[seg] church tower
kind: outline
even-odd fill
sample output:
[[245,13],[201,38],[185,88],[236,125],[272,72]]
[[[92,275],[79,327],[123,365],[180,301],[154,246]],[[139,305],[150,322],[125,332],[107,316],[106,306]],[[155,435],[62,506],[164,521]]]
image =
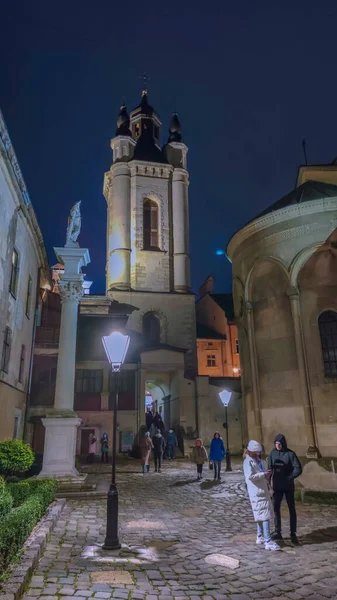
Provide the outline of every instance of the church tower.
[[111,143],[113,154],[113,163],[110,170],[106,175],[104,189],[108,207],[106,284],[108,290],[144,290],[148,291],[188,293],[190,289],[189,232],[188,205],[188,173],[186,169],[187,146],[182,142],[180,124],[177,114],[172,115],[168,142],[162,149],[160,145],[161,122],[157,113],[149,104],[146,91],[143,91],[141,102],[131,113],[129,118],[125,105],[122,106],[118,117],[116,134]]
[[149,103],[145,89],[139,105],[128,114],[125,104],[121,107],[115,136],[112,140],[113,160],[110,170],[105,174],[104,193],[107,203],[107,234],[106,293],[109,300],[131,305],[137,309],[129,317],[127,328],[134,333],[135,339],[131,338],[129,356],[136,347],[132,366],[137,370],[137,406],[142,422],[150,397],[160,411],[167,426],[179,425],[194,431],[196,426],[195,405],[196,345],[195,300],[190,288],[188,187],[189,181],[186,160],[188,150],[182,139],[181,127],[177,113],[171,118],[167,143],[162,147],[160,141],[162,124],[158,114]]

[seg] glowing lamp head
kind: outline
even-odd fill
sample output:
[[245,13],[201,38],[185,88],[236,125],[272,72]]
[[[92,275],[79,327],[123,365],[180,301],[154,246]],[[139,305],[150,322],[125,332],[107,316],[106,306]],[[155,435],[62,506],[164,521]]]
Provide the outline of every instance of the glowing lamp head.
[[228,407],[229,404],[231,399],[232,394],[233,393],[227,390],[223,390],[223,391],[219,393],[219,396],[221,401],[224,406],[224,407]]
[[223,256],[225,254],[224,250],[220,249],[216,250],[216,255],[219,256]]
[[239,373],[239,369],[237,368],[233,368],[233,372],[234,374],[238,374]]
[[119,332],[114,332],[107,336],[102,337],[102,342],[108,359],[110,364],[113,371],[120,371],[121,367],[124,362],[129,345],[130,337]]

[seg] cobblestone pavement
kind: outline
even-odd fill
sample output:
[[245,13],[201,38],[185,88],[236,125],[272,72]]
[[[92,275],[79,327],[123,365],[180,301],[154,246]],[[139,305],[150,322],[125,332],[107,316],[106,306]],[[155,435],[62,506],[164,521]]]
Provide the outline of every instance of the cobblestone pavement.
[[[298,505],[299,535],[302,541],[302,547],[293,548],[288,541],[281,552],[268,552],[255,545],[255,528],[241,472],[224,473],[222,483],[213,485],[209,470],[201,484],[196,481],[193,467],[172,462],[164,465],[163,473],[139,474],[136,467],[118,473],[118,486],[120,497],[120,538],[123,545],[121,551],[105,552],[101,548],[105,532],[105,499],[69,500],[25,593],[24,600],[89,599],[107,600],[111,598],[161,600],[200,600],[223,599],[240,600],[270,598],[297,600],[317,600],[337,597],[337,507]],[[233,569],[222,564],[213,554],[226,556],[239,560],[239,566]]]

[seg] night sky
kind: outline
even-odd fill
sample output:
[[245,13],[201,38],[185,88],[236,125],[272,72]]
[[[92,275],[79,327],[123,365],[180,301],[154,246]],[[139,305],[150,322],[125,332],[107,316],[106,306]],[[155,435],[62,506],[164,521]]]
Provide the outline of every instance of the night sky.
[[145,70],[149,76],[149,101],[159,113],[163,122],[162,141],[166,141],[171,111],[178,111],[183,128],[183,138],[188,147],[192,282],[195,292],[208,274],[214,274],[217,292],[231,289],[231,268],[226,256],[216,256],[216,250],[224,250],[232,234],[254,216],[294,187],[299,163],[303,163],[302,138],[306,137],[309,164],[330,162],[337,156],[336,113],[337,90],[336,56],[337,1],[295,0],[279,2],[243,0],[239,2],[217,0],[212,2],[184,1],[161,2],[157,0],[118,2],[111,0],[13,0],[2,3],[0,47],[0,103],[44,237],[51,265],[56,262],[52,247],[65,244],[65,231],[69,210],[76,201],[82,200],[82,218],[81,247],[89,247],[92,263],[86,268],[87,278],[94,280],[92,292],[104,292],[106,203],[102,194],[103,174],[111,165],[110,140],[115,133],[117,116],[123,96],[129,110],[139,104],[142,84],[140,77]]

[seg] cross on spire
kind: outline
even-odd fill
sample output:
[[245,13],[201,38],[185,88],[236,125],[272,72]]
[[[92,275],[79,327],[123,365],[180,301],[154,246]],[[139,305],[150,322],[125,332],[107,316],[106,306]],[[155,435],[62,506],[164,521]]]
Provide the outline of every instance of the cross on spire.
[[142,96],[146,95],[147,93],[147,85],[150,80],[150,79],[145,71],[142,76],[139,78],[141,79],[143,83],[142,90]]

